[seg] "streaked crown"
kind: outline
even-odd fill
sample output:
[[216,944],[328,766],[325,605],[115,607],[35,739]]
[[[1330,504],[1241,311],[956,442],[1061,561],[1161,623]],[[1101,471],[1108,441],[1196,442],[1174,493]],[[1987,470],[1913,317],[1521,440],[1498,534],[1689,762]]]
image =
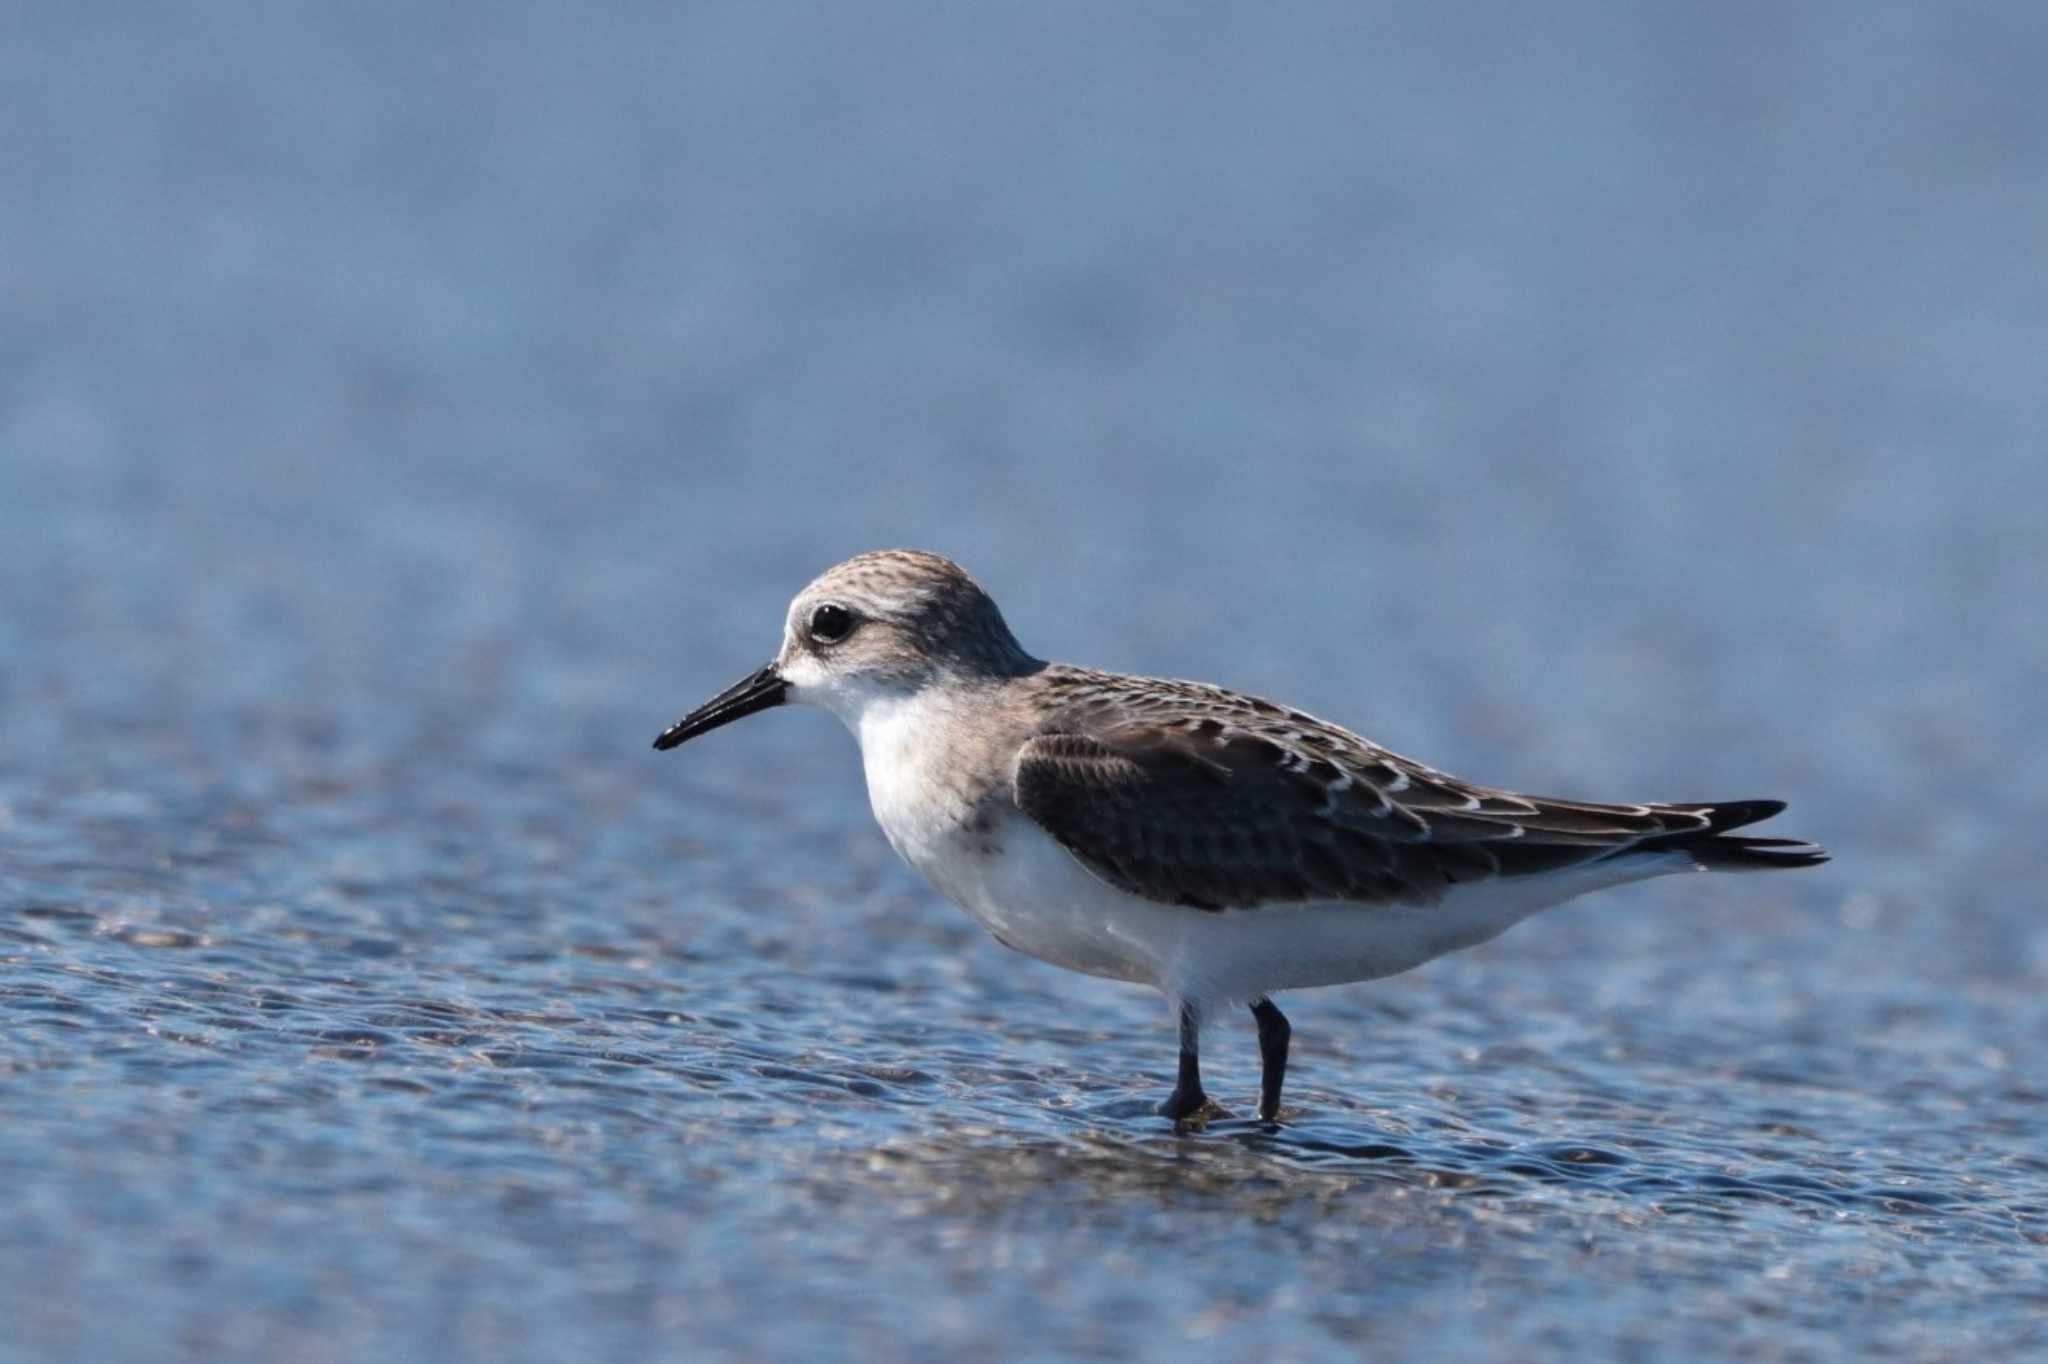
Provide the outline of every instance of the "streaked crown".
[[863,553],[827,569],[797,595],[790,608],[778,669],[793,685],[806,690],[820,685],[828,675],[913,687],[941,677],[1013,677],[1043,666],[1019,646],[993,600],[967,572],[948,558],[922,550],[894,549]]

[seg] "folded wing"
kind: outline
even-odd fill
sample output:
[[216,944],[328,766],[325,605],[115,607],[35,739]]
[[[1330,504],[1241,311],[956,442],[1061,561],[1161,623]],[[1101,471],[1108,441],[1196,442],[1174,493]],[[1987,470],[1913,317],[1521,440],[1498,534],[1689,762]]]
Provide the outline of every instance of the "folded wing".
[[1016,805],[1097,875],[1133,895],[1208,911],[1312,900],[1429,903],[1458,883],[1558,871],[1598,859],[1735,844],[1765,845],[1770,865],[1802,865],[1810,859],[1789,854],[1810,846],[1770,840],[1723,840],[1719,832],[1777,814],[1781,801],[1749,801],[1704,805],[1606,805],[1519,795],[1470,784],[1394,755],[1335,727],[1295,728],[1279,737],[1200,715],[1179,723],[1078,723],[1023,744],[1013,773]]

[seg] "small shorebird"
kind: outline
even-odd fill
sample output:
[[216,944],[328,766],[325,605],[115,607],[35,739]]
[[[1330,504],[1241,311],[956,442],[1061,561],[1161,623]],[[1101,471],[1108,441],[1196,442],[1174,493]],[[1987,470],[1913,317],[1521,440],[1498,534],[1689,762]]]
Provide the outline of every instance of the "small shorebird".
[[873,812],[890,843],[907,862],[1006,945],[1059,967],[1160,988],[1178,1020],[1178,1084],[1159,1111],[1179,1123],[1207,1110],[1197,1054],[1202,1021],[1224,1003],[1248,1004],[1257,1026],[1263,1066],[1259,1116],[1277,1121],[1291,1028],[1270,997],[1276,991],[1382,978],[1496,936],[1530,914],[1592,890],[1673,872],[1805,867],[1828,858],[1809,842],[1729,834],[1785,808],[1779,800],[1610,805],[1517,794],[1450,777],[1298,710],[1210,685],[1113,674],[1035,659],[1016,642],[992,599],[954,562],[927,552],[895,550],[862,554],[827,570],[793,599],[776,659],[685,716],[654,741],[661,751],[787,700],[819,705],[837,715],[859,740]]

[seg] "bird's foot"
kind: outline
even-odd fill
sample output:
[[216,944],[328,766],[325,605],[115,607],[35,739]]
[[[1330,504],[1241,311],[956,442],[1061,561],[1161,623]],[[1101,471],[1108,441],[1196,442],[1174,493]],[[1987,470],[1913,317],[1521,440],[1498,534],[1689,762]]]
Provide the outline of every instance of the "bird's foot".
[[1202,1089],[1178,1088],[1158,1107],[1159,1114],[1174,1121],[1176,1133],[1201,1128],[1215,1108]]

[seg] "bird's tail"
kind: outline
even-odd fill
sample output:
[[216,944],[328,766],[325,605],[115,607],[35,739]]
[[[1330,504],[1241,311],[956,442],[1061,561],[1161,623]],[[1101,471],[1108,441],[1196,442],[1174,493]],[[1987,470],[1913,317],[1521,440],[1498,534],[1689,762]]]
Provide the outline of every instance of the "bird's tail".
[[1785,802],[1769,798],[1739,801],[1674,805],[1669,808],[1705,815],[1710,827],[1650,839],[1634,845],[1629,852],[1671,851],[1687,853],[1702,871],[1752,871],[1813,866],[1829,861],[1830,854],[1819,846],[1802,840],[1730,835],[1726,832],[1770,818],[1786,808]]

